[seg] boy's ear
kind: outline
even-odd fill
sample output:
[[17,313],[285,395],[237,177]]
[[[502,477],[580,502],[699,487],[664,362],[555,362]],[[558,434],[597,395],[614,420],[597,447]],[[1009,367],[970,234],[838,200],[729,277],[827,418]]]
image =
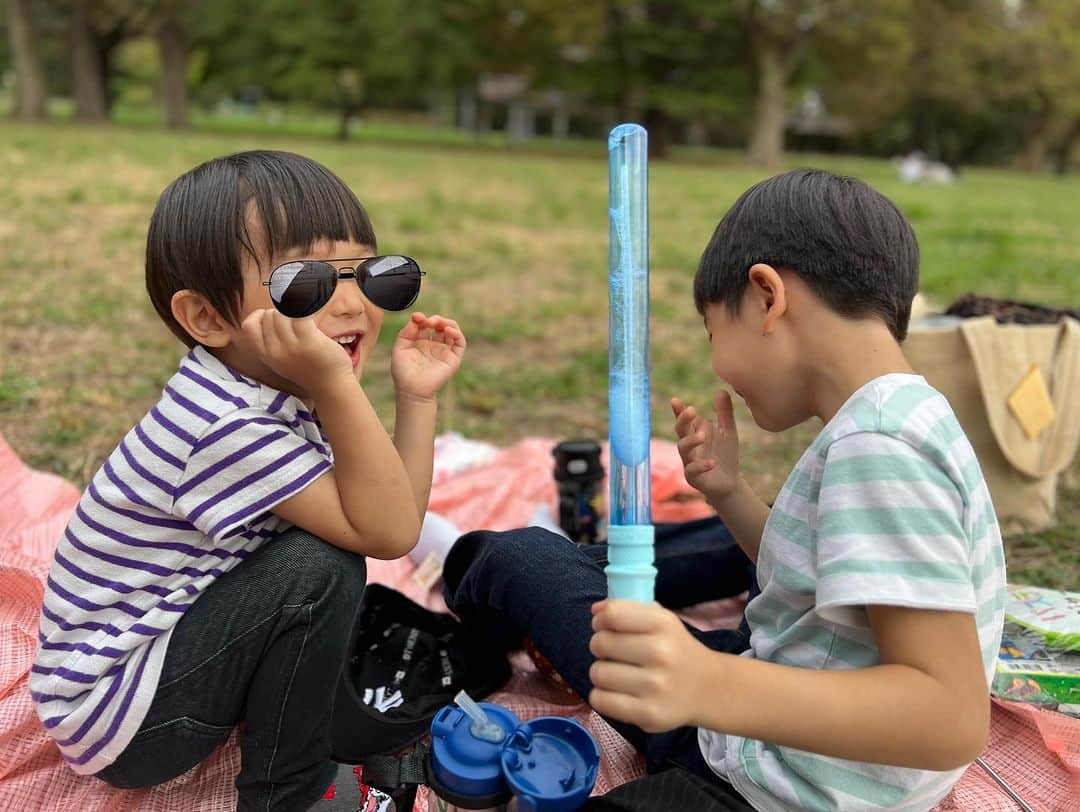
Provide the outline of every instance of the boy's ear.
[[786,288],[780,273],[773,267],[765,263],[757,263],[751,267],[748,273],[749,279],[749,292],[754,305],[754,313],[761,315],[763,336],[772,332],[778,319],[786,313],[787,307]]
[[212,347],[224,347],[230,343],[230,324],[203,295],[188,289],[175,292],[170,300],[171,311],[175,319],[192,338],[201,345]]

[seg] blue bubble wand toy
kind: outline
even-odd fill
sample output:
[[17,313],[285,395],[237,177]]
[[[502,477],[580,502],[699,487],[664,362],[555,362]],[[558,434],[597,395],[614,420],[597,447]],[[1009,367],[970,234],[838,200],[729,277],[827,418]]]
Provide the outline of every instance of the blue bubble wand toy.
[[648,214],[647,131],[637,124],[619,124],[609,134],[609,204],[610,226],[609,268],[610,309],[609,324],[610,501],[608,539],[610,564],[605,569],[610,597],[652,602],[656,571],[654,565],[654,529],[651,516],[650,459],[650,398],[648,348]]

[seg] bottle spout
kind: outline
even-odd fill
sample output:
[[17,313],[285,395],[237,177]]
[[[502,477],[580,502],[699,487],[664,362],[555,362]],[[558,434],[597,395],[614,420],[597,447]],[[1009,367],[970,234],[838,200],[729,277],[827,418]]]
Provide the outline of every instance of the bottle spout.
[[491,720],[480,706],[471,699],[466,692],[462,690],[455,696],[454,701],[469,717],[472,721],[470,731],[475,737],[485,741],[494,742],[501,742],[505,737],[505,732],[501,726]]

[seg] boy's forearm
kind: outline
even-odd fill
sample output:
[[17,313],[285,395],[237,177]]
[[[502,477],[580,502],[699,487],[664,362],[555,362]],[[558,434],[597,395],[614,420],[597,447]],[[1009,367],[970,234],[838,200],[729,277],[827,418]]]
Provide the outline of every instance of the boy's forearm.
[[761,539],[770,509],[756,494],[746,481],[740,477],[734,491],[726,497],[719,499],[708,497],[708,502],[716,511],[750,560],[756,563]]
[[985,743],[988,729],[989,697],[958,697],[934,677],[909,665],[885,665],[842,671],[803,669],[703,650],[700,715],[694,722],[697,726],[819,754],[852,760],[939,771],[957,768],[975,760]]
[[330,388],[316,396],[316,407],[323,430],[327,435],[334,453],[335,477],[343,511],[353,528],[372,538],[391,539],[413,535],[414,544],[419,532],[419,524],[401,523],[401,516],[415,508],[412,484],[398,452],[361,386],[353,380]]
[[396,412],[393,442],[409,476],[419,517],[422,522],[428,505],[433,473],[433,455],[437,410],[436,399],[419,399],[399,394],[396,399]]

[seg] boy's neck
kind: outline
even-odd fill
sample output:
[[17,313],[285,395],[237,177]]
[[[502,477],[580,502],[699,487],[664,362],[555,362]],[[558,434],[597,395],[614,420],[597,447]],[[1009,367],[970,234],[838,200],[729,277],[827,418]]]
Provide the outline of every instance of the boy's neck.
[[811,400],[812,411],[824,424],[829,422],[855,392],[872,380],[887,374],[914,372],[887,326],[877,319],[856,320],[835,316],[805,336],[805,380]]

